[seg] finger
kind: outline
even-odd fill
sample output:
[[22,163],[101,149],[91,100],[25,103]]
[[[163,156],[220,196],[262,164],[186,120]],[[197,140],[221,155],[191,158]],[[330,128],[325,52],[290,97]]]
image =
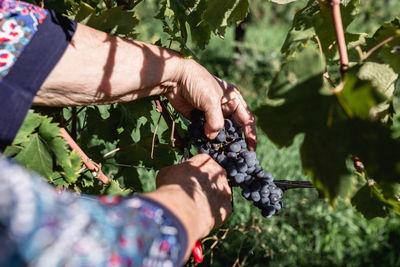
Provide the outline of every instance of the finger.
[[219,101],[207,101],[207,103],[203,110],[205,113],[206,121],[205,128],[205,132],[206,136],[210,139],[215,139],[219,132],[222,128],[224,125],[224,119],[222,111],[221,104]]
[[251,112],[246,103],[238,91],[236,89],[229,91],[228,95],[223,98],[222,103],[223,101],[222,109],[225,117],[231,117],[235,125],[241,129],[244,133],[245,137],[249,150],[256,150],[257,140],[256,130],[254,117]]
[[[257,142],[257,137],[256,132],[255,121],[254,116],[253,116],[251,111],[243,97],[235,86],[233,90],[235,95],[235,96],[239,98],[240,103],[244,110],[240,112],[247,123],[245,123],[243,129],[242,129],[245,135],[248,146],[250,150],[256,150]],[[238,110],[241,110],[240,106]]]

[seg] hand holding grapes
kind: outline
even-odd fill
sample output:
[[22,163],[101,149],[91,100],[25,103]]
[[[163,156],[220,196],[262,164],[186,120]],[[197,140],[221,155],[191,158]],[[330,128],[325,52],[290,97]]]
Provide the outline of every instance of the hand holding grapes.
[[192,60],[184,60],[180,81],[176,86],[171,88],[166,94],[171,104],[186,117],[190,119],[190,114],[193,109],[198,109],[204,111],[206,118],[205,133],[210,139],[214,139],[222,128],[224,124],[224,117],[229,117],[233,120],[237,127],[241,129],[244,133],[250,150],[255,150],[257,140],[254,119],[249,108],[237,88],[233,85],[213,76],[202,66]]

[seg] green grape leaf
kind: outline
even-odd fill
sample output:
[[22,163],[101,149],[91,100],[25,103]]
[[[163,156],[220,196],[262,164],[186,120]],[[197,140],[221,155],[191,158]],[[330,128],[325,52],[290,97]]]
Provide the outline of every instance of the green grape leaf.
[[373,179],[378,183],[397,183],[400,176],[400,142],[392,138],[392,133],[391,129],[377,121],[371,121],[356,119],[350,121],[345,129],[348,132],[352,134],[346,136],[349,141],[349,152],[359,157],[366,169],[368,176]]
[[387,216],[387,212],[386,212],[384,204],[380,202],[378,197],[375,193],[375,190],[369,186],[365,185],[358,191],[352,199],[351,202],[356,208],[360,212],[363,214],[366,219],[371,219],[377,217],[383,217]]
[[195,45],[201,49],[204,49],[207,44],[209,43],[211,36],[211,28],[209,24],[205,22],[202,18],[202,14],[207,7],[207,2],[205,1],[200,1],[198,5],[196,7],[187,17],[187,23],[189,24],[190,28],[192,41]]
[[[347,114],[351,118],[356,117],[364,119],[370,118],[372,114],[372,109],[376,107],[387,99],[380,91],[384,91],[383,89],[379,90],[377,87],[372,84],[379,84],[379,81],[373,81],[374,75],[369,75],[367,74],[369,66],[360,66],[362,67],[357,66],[348,71],[345,76],[344,80],[344,84],[343,88],[337,95],[339,102]],[[380,77],[381,81],[385,78]],[[368,79],[370,80],[363,80]]]
[[[400,18],[395,18],[392,22],[383,24],[375,33],[371,39],[367,39],[367,49],[378,48],[367,60],[372,61],[378,60],[389,65],[396,73],[400,73]],[[388,40],[391,40],[383,46],[380,46],[381,43]]]
[[7,157],[13,157],[17,154],[22,150],[22,147],[20,146],[14,145],[10,145],[9,147],[8,145],[2,153]]
[[108,195],[121,196],[125,196],[133,192],[129,189],[122,189],[118,181],[111,180],[108,184],[106,184],[101,192],[103,194]]
[[99,14],[96,14],[96,10],[89,5],[83,2],[78,3],[68,13],[68,18],[72,19],[76,21],[99,30],[112,34],[119,35],[117,34],[126,35],[133,33],[134,29],[137,25],[139,21],[135,16],[133,11],[125,10],[124,11],[123,6],[119,6],[108,9],[103,11]]
[[78,152],[74,151],[71,151],[70,155],[69,153],[69,163],[71,163],[67,166],[63,166],[65,174],[65,180],[69,183],[71,184],[76,182],[79,176],[78,171],[81,169],[82,165],[82,160]]
[[42,175],[47,179],[51,179],[53,167],[53,162],[51,154],[47,148],[45,144],[37,133],[35,133],[29,136],[29,140],[23,143],[23,149],[17,155],[14,159],[22,165],[28,169],[36,172]]
[[66,167],[70,167],[71,163],[70,164],[68,145],[66,141],[60,137],[56,137],[45,143],[51,151],[55,154],[56,164],[64,168]]
[[49,141],[58,136],[61,136],[60,129],[57,123],[52,123],[51,120],[53,119],[49,118],[43,118],[39,128],[38,131],[41,137],[47,141]]
[[43,119],[43,117],[36,113],[35,113],[31,110],[29,110],[26,116],[13,141],[13,144],[20,144],[28,141],[28,136],[34,132],[36,128],[40,125]]
[[57,172],[53,172],[52,176],[51,183],[58,187],[64,187],[66,188],[70,186],[70,185],[64,178],[61,174],[60,172],[56,171]]
[[383,217],[387,216],[388,208],[393,209],[396,213],[400,214],[400,203],[397,199],[391,198],[386,198],[383,194],[381,190],[377,184],[370,186],[367,184],[361,188],[352,199],[352,204],[363,214],[365,218],[370,219],[377,217]]
[[383,94],[388,98],[393,97],[395,86],[396,80],[398,79],[399,75],[393,71],[393,69],[386,64],[382,64],[374,62],[365,62],[361,67],[358,74],[358,77],[363,80],[368,80]]
[[210,1],[207,8],[202,15],[203,20],[208,23],[213,31],[223,28],[229,25],[229,23],[243,20],[246,16],[248,12],[249,5],[248,0],[213,0],[215,1]]
[[121,188],[128,188],[134,191],[135,192],[142,192],[143,190],[142,185],[137,169],[133,167],[132,168],[126,167],[124,168],[120,168],[119,172],[114,176],[114,178],[119,184]]
[[334,207],[337,196],[341,196],[345,198],[352,192],[354,178],[352,173],[348,169],[345,161],[348,156],[347,144],[348,140],[346,140],[341,132],[344,127],[336,126],[329,128],[325,128],[321,127],[320,131],[316,131],[313,133],[306,134],[302,145],[300,149],[302,164],[304,172],[308,175],[315,186],[321,192],[329,199],[330,202]]

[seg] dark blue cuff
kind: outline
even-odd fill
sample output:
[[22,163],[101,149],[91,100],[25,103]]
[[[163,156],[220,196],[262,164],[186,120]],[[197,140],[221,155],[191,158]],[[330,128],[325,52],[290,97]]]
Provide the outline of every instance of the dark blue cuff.
[[10,144],[13,140],[27,113],[32,104],[33,99],[43,82],[59,60],[70,42],[76,29],[76,22],[70,20],[58,14],[50,10],[44,22],[38,26],[38,30],[34,35],[8,73],[0,84],[0,143],[6,144]]
[[173,226],[177,228],[178,232],[178,241],[181,247],[181,249],[179,253],[179,265],[177,266],[183,266],[184,264],[185,255],[188,244],[188,239],[187,232],[181,221],[167,208],[160,203],[156,201],[142,195],[141,195],[137,197],[144,201],[148,202],[155,206],[162,208],[164,212],[164,216],[169,219]]

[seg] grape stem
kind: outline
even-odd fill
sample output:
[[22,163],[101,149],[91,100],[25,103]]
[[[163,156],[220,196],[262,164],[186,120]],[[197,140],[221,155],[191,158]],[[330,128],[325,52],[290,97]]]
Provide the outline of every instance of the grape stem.
[[276,185],[277,186],[284,191],[288,189],[305,188],[315,188],[310,181],[298,181],[280,180],[274,180],[274,182]]
[[174,148],[176,146],[182,153],[184,150],[184,144],[183,140],[175,130],[174,132],[174,122],[170,113],[167,108],[166,104],[162,101],[161,100],[159,96],[154,96],[153,98],[156,104],[156,110],[161,113],[166,123],[172,134],[174,142],[173,144]]
[[368,57],[378,49],[388,43],[394,40],[395,39],[400,37],[400,35],[393,35],[395,36],[391,36],[383,41],[372,48],[366,53],[363,54],[362,59],[363,60],[367,59]]

